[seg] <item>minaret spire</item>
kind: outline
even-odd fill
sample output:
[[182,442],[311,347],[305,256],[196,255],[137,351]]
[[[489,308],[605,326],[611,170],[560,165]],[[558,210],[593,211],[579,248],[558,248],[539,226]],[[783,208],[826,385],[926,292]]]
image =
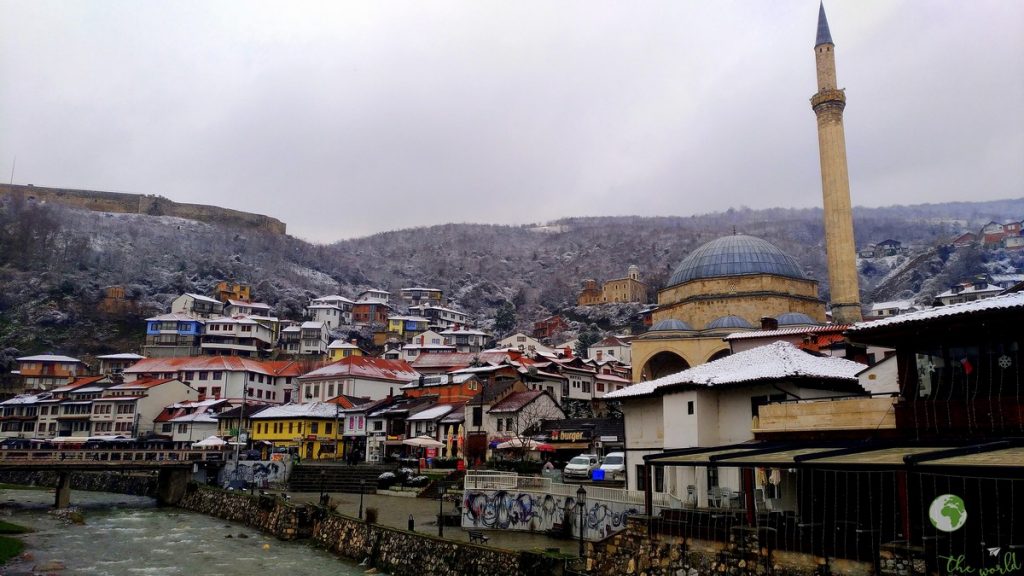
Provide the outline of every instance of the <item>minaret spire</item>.
[[823,5],[823,1],[819,5],[819,12],[817,30],[816,47],[825,44],[833,44],[826,16]]
[[830,303],[834,322],[844,324],[862,320],[856,260],[843,116],[846,100],[844,91],[837,88],[834,46],[823,7],[820,3],[815,53],[818,91],[810,100],[817,118],[825,227],[825,239],[830,288]]

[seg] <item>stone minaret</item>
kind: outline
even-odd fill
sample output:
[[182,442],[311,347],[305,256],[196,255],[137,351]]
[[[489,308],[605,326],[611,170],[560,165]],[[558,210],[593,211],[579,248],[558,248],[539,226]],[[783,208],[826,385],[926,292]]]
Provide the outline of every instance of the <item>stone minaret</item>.
[[811,99],[812,107],[817,117],[823,198],[825,235],[833,320],[837,323],[850,323],[862,320],[854,238],[843,120],[845,93],[836,87],[834,48],[823,6],[820,5],[815,51],[818,91]]

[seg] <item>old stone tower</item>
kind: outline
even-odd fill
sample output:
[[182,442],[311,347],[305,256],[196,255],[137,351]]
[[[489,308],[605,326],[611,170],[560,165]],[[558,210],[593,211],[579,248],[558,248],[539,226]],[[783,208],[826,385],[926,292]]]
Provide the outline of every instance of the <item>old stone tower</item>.
[[850,323],[862,320],[856,262],[843,118],[845,103],[845,92],[837,88],[834,49],[824,9],[820,4],[815,49],[818,92],[810,99],[817,118],[823,198],[825,237],[833,319],[836,323]]

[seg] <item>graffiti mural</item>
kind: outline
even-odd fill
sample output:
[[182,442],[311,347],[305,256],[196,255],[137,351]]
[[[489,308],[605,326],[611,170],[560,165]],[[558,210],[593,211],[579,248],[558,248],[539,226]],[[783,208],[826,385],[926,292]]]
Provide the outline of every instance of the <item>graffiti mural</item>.
[[[287,481],[290,469],[290,464],[283,461],[241,461],[237,463],[238,469],[238,479],[247,482],[251,482],[258,486],[263,486],[273,483],[283,483]],[[221,474],[221,482],[235,479],[235,462],[228,462]]]
[[[462,525],[466,528],[484,528],[526,531],[542,531],[557,530],[568,525],[575,536],[579,535],[579,512],[575,498],[542,493],[479,490],[466,492],[464,496]],[[593,540],[602,539],[622,529],[628,517],[640,513],[640,509],[633,505],[619,502],[597,501],[591,500],[584,512],[585,538]]]

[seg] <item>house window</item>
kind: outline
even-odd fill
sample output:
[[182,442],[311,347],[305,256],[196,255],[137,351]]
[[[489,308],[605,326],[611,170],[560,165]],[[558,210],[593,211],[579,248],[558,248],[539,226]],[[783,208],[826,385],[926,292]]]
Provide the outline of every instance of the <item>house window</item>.
[[315,422],[312,422],[310,426],[310,433],[313,434],[318,434],[319,427],[319,423]]
[[288,433],[291,434],[292,434],[294,429],[293,426],[294,426],[293,422],[289,422],[288,425]]
[[257,398],[262,399],[263,397],[263,391],[264,390],[260,389],[258,390],[257,391]]
[[178,433],[181,434],[187,433],[188,429],[188,425],[186,424],[179,424],[178,427]]
[[482,407],[473,407],[472,412],[472,418],[471,425],[478,427],[482,425]]
[[203,396],[207,395],[206,394],[207,388],[205,387],[198,387],[198,393]]
[[218,371],[214,371],[213,373],[212,371],[212,379],[215,380],[221,380],[222,376],[222,372]]
[[691,400],[687,402],[687,414],[689,415],[693,415],[694,413],[694,401]]
[[382,431],[383,429],[383,421],[374,421],[374,425],[373,427],[375,431]]
[[596,386],[596,391],[599,392],[603,393],[605,391],[605,387],[604,383],[597,383]]
[[171,433],[172,431],[173,425],[169,423],[166,423],[162,425],[161,430],[163,433]]
[[325,429],[324,431],[326,435],[330,435],[333,434],[333,424],[331,423],[325,423]]
[[255,374],[250,372],[249,374],[248,372],[248,380],[251,382],[255,381]]
[[503,431],[503,419],[499,418],[498,420],[497,418],[497,431],[499,432]]
[[204,371],[200,371],[198,374],[198,379],[201,380],[207,380],[208,378],[208,372]]
[[212,390],[212,394],[215,398],[219,399],[221,395],[221,387],[217,386],[219,387],[213,387]]

